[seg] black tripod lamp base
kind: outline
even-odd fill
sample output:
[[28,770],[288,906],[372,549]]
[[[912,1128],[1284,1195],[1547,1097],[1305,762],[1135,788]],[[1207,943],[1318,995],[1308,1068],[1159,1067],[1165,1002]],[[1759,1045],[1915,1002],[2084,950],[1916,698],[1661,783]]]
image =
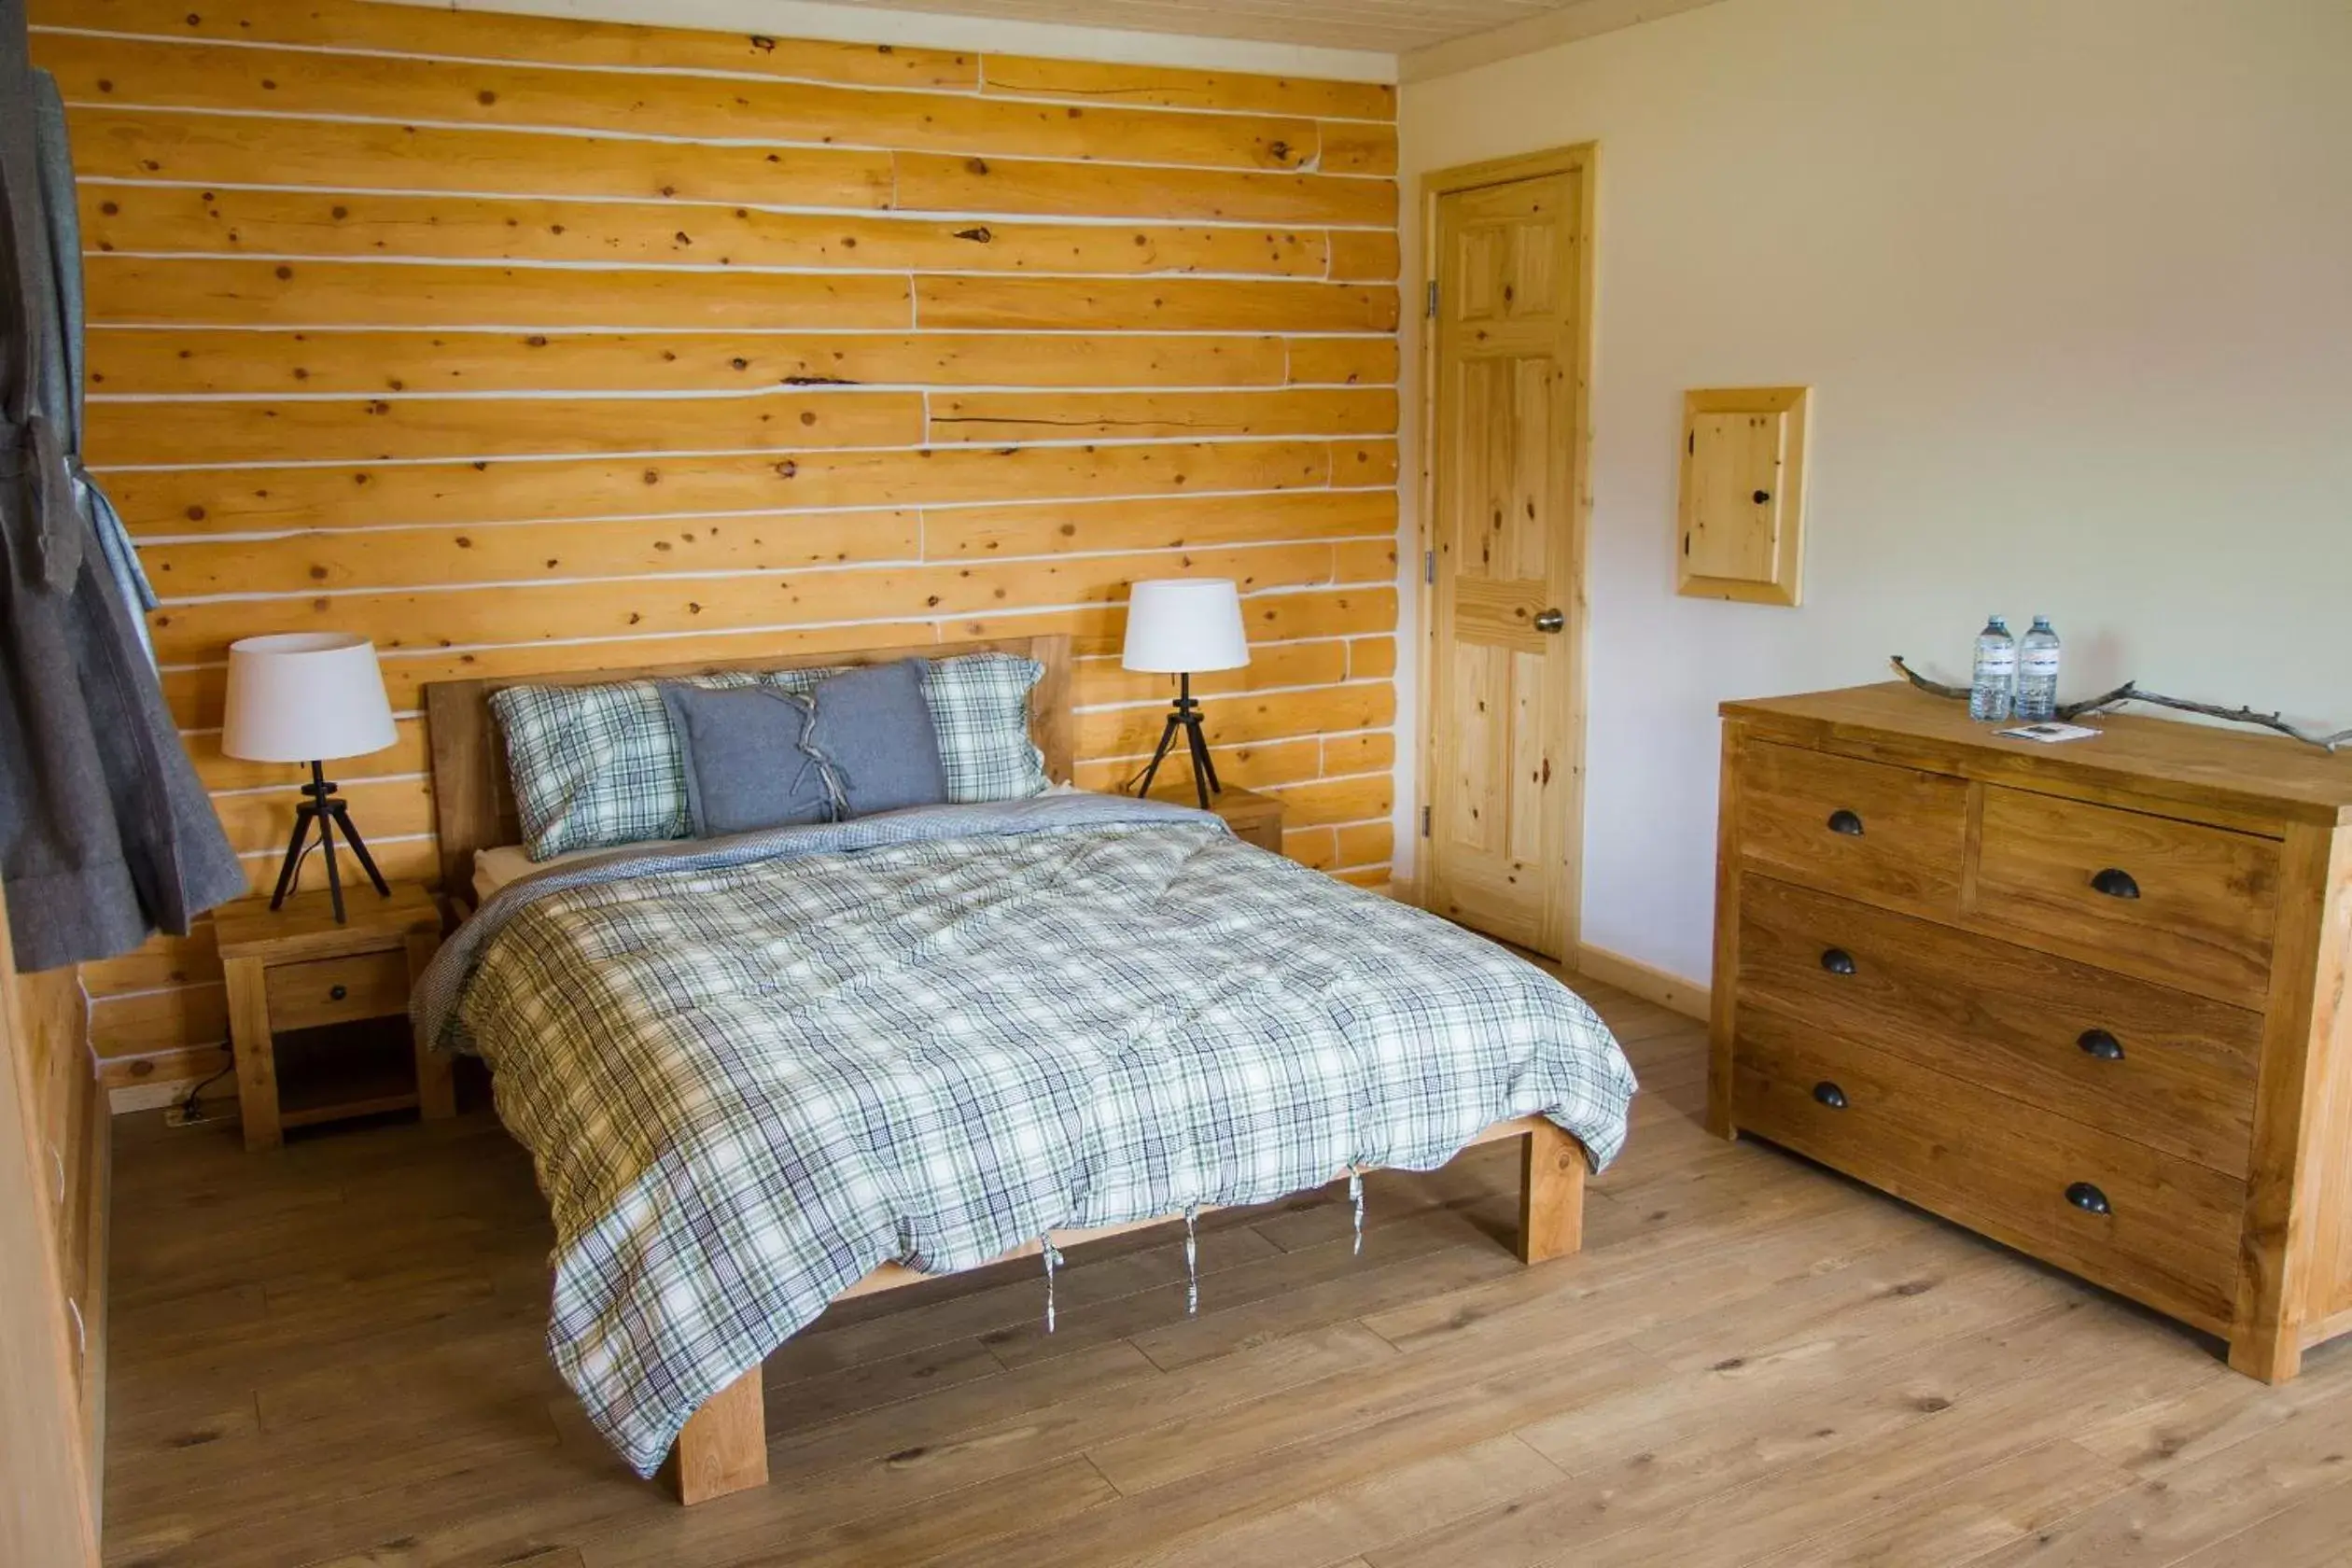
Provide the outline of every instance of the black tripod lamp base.
[[1136,791],[1138,797],[1148,796],[1157,772],[1175,745],[1181,731],[1191,759],[1199,809],[1211,810],[1211,795],[1222,791],[1204,735],[1198,704],[1189,692],[1189,674],[1180,675],[1180,693],[1167,720],[1155,751],[1140,778]]
[[345,923],[346,914],[335,842],[338,830],[377,892],[387,900],[392,892],[349,818],[346,803],[336,792],[335,784],[324,779],[322,763],[311,763],[312,781],[302,787],[303,799],[297,805],[294,825],[270,906],[274,911],[281,907],[297,884],[311,833],[315,831],[324,856],[330,901],[336,924]]

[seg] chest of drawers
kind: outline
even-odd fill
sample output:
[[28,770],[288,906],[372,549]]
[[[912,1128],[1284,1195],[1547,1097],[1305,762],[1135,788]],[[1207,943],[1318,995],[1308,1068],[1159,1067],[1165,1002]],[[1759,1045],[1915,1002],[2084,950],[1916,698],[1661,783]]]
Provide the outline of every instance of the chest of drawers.
[[1894,684],[1725,705],[1709,1115],[1713,1131],[1768,1139],[2227,1339],[2233,1366],[2269,1381],[2294,1376],[2305,1347],[2352,1329],[2352,760],[2281,740],[2137,717],[2102,717],[2099,738],[2055,747],[1996,738],[1954,704]]

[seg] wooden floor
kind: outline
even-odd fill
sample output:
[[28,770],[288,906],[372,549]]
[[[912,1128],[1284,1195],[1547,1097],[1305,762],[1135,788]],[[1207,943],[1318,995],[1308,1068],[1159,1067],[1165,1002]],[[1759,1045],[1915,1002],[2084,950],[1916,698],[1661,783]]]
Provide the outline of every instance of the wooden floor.
[[488,1115],[326,1134],[248,1159],[227,1124],[174,1131],[143,1115],[119,1127],[106,1540],[113,1563],[469,1565],[1180,1564],[1211,1568],[1497,1568],[1531,1564],[2068,1564],[2291,1568],[2352,1559],[2352,1353],[2318,1351],[2300,1383],[2270,1391],[2226,1371],[2209,1342],[1761,1145],[1713,1142],[1698,1129],[1703,1038],[1696,1026],[1598,986],[1581,987],[1619,1029],[1645,1085],[1629,1154],[1594,1185],[1584,1255],[1524,1271],[1510,1257],[1516,1149],[1479,1151],[1435,1176],[1374,1178],[1364,1255],[1352,1257],[1340,1192],[1206,1222],[1200,1316],[1184,1316],[1182,1249],[1162,1230],[1077,1254],[1060,1284],[1058,1334],[1043,1333],[1041,1281],[1027,1266],[880,1296],[828,1316],[767,1364],[774,1484],[686,1512],[623,1470],[552,1373],[542,1349],[549,1230],[527,1162]]

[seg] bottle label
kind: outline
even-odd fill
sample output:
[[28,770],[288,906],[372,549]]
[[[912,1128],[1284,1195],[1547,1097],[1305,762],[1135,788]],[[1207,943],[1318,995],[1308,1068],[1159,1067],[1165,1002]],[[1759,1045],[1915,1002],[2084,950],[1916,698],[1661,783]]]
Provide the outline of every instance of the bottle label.
[[2009,675],[2014,673],[2017,666],[2017,657],[2013,649],[2003,648],[1981,651],[1976,657],[1976,668],[1979,673],[1988,675]]
[[2022,670],[2026,676],[2055,677],[2060,669],[2060,654],[2058,650],[2035,649],[2025,651],[2022,656]]

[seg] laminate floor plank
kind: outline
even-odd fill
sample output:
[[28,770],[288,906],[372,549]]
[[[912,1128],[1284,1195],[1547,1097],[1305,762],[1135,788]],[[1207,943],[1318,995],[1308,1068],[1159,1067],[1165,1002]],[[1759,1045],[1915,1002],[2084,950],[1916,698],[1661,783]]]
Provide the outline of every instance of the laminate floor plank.
[[[1983,1568],[2001,1568],[2026,1562],[2058,1568],[2160,1568],[2252,1527],[2318,1494],[2331,1492],[2352,1480],[2352,1401],[2338,1399],[2303,1408],[2259,1432],[2137,1477],[2113,1495],[2007,1547],[1973,1560]],[[2352,1537],[2342,1548],[2352,1559]]]
[[1043,1334],[1042,1272],[1025,1262],[843,1304],[768,1363],[771,1486],[688,1510],[622,1467],[547,1362],[543,1339],[551,1229],[527,1161],[487,1113],[305,1135],[272,1155],[244,1155],[232,1117],[174,1130],[147,1113],[117,1123],[105,1553],[122,1568],[743,1568],[755,1564],[1287,1568],[1501,1568],[1629,1563],[1773,1568],[1862,1562],[1939,1568],[2085,1563],[2304,1568],[2343,1561],[2352,1515],[2352,1353],[2315,1352],[2301,1381],[2272,1390],[2228,1373],[2207,1339],[1768,1146],[1706,1137],[1704,1027],[1612,987],[1582,983],[1644,1080],[1625,1156],[1589,1185],[1586,1251],[1529,1270],[1510,1260],[1518,1151],[1498,1143],[1433,1173],[1370,1177],[1361,1255],[1343,1183],[1200,1221],[1200,1311],[1187,1315],[1182,1226],[1135,1233],[1078,1253],[1057,1281],[1058,1332]]
[[1752,1568],[1867,1568],[1900,1563],[1903,1568],[1955,1568],[1986,1551],[2021,1540],[2112,1494],[2125,1481],[2119,1471],[2076,1445],[2064,1439],[2011,1455],[1917,1499],[1811,1538],[1755,1562]]
[[2291,1507],[2176,1561],[2172,1568],[2335,1568],[2345,1561],[2352,1536],[2352,1481],[2312,1495]]

